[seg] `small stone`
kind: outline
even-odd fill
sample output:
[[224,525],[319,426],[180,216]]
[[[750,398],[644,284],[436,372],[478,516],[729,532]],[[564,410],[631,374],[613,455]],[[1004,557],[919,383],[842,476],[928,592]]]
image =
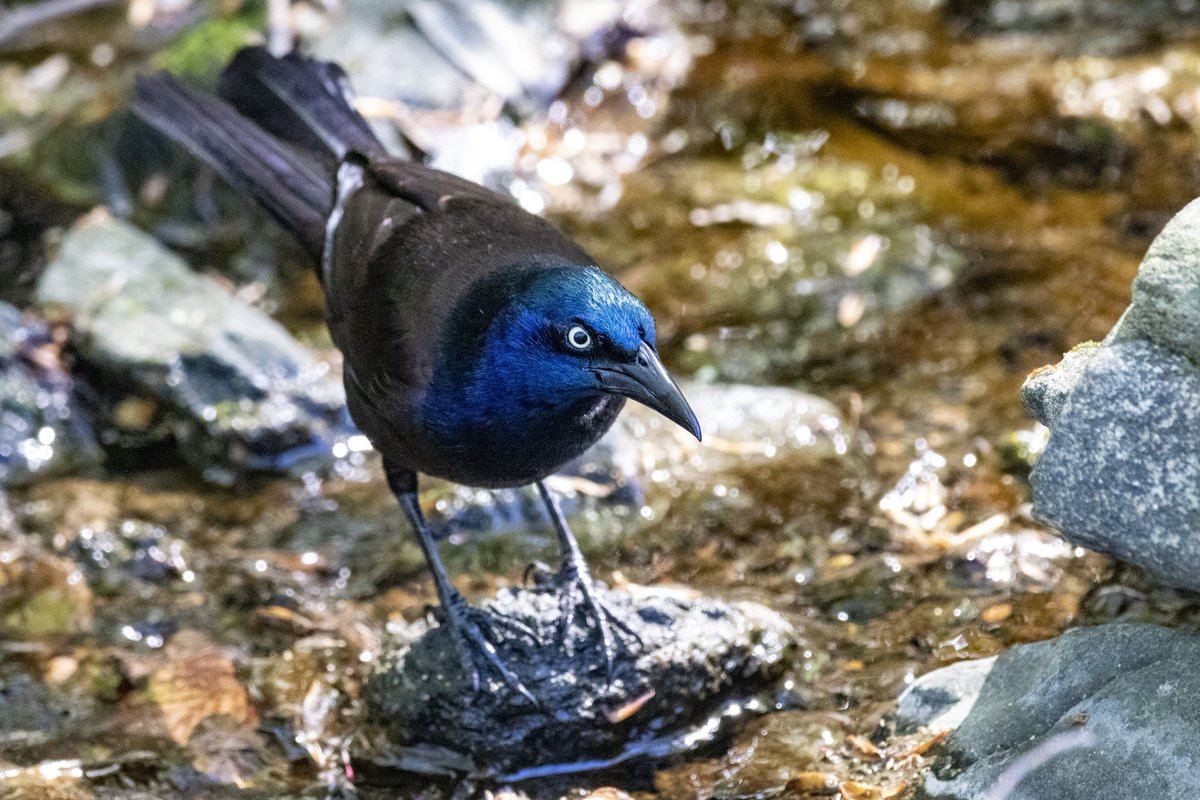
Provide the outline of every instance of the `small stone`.
[[39,351],[51,346],[51,334],[44,322],[22,314],[14,307],[0,302],[0,485],[19,484],[96,465],[101,461],[102,454],[75,392],[74,380],[51,358],[39,358]]
[[[618,756],[632,743],[645,748],[649,739],[665,741],[702,724],[728,700],[748,697],[770,685],[782,673],[794,633],[780,615],[753,603],[729,603],[650,588],[638,592],[598,590],[597,595],[618,620],[637,634],[636,640],[614,628],[614,635],[621,638],[610,681],[594,627],[570,631],[578,638],[569,649],[559,641],[560,605],[555,590],[508,590],[483,605],[489,615],[533,630],[538,642],[532,642],[514,626],[498,625],[497,655],[540,702],[540,710],[481,665],[482,691],[476,692],[461,671],[449,630],[438,626],[421,635],[412,627],[387,645],[365,690],[369,717],[387,727],[396,743],[413,746],[440,746],[469,756],[482,771],[498,774],[547,765]],[[636,700],[638,705],[629,715],[612,714]]]
[[957,727],[970,711],[977,699],[979,690],[995,662],[995,657],[958,662],[924,675],[907,688],[900,698],[897,713],[898,726],[901,732],[911,732],[923,727],[933,732]]

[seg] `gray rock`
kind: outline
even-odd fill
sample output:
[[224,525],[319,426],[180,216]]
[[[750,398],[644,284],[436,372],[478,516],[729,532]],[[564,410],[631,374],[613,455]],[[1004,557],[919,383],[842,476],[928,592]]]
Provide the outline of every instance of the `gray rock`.
[[[979,685],[955,689],[960,695],[978,694],[972,709],[948,740],[948,756],[935,763],[920,798],[975,800],[993,796],[1021,800],[1192,800],[1200,783],[1200,740],[1194,734],[1200,722],[1200,677],[1193,668],[1200,655],[1200,637],[1155,626],[1118,624],[1070,631],[1051,641],[1016,647],[998,656],[989,670],[981,666],[969,674]],[[1044,760],[1047,743],[1065,736],[1079,745]],[[1005,783],[1016,783],[1000,795],[989,795]],[[935,673],[921,680],[931,686],[940,682]]]
[[47,268],[36,290],[39,303],[68,310],[72,315],[77,355],[111,390],[151,395],[163,405],[183,456],[217,480],[245,471],[281,471],[320,464],[330,459],[333,443],[352,433],[341,386],[328,369],[269,317],[235,298],[213,280],[195,273],[179,258],[134,227],[97,212],[85,217],[64,239],[58,258]]
[[1122,52],[1158,37],[1177,37],[1194,29],[1197,21],[1192,3],[1175,0],[948,0],[944,10],[952,20],[978,31],[991,34],[1010,33],[1063,34],[1067,44],[1077,51],[1099,54]]
[[1101,344],[1082,346],[1067,354],[1058,366],[1033,372],[1022,388],[1022,400],[1030,414],[1053,429],[1049,439],[1031,474],[1034,516],[1058,529],[1067,540],[1142,566],[1162,580],[1184,588],[1200,590],[1200,262],[1200,202],[1191,203],[1172,220],[1151,246],[1135,280],[1133,303]]
[[77,399],[72,378],[52,364],[37,364],[31,357],[35,349],[51,342],[49,332],[43,322],[24,316],[14,307],[0,302],[0,485],[17,484],[98,464],[103,457],[90,425]]
[[1133,285],[1133,300],[1114,334],[1113,341],[1141,338],[1155,342],[1184,356],[1200,368],[1200,199],[1189,204],[1172,219],[1151,245],[1140,267]]
[[997,660],[993,657],[956,663],[929,673],[916,680],[900,697],[896,717],[901,732],[908,732],[921,728],[937,731],[957,728],[973,708],[985,679]]
[[1145,567],[1159,577],[1181,587],[1200,590],[1200,436],[1200,372],[1184,357],[1150,342],[1130,340],[1099,349],[1075,387],[1032,474],[1035,516],[1061,531],[1070,541]]
[[519,622],[534,631],[536,642],[509,628],[499,629],[498,654],[540,702],[539,710],[492,674],[481,671],[482,689],[476,693],[462,673],[448,632],[439,626],[416,638],[421,629],[409,627],[387,644],[365,691],[369,718],[386,727],[396,743],[418,748],[439,747],[465,755],[480,774],[503,774],[517,770],[590,760],[621,758],[624,753],[662,751],[654,742],[686,742],[670,735],[693,729],[716,716],[725,700],[752,695],[781,675],[793,635],[790,626],[776,613],[752,603],[725,603],[678,590],[601,591],[598,596],[639,639],[627,638],[615,661],[612,678],[608,681],[594,628],[573,631],[579,638],[570,652],[558,641],[559,603],[553,590],[508,590],[483,605],[489,613]]
[[1093,342],[1078,346],[1064,355],[1063,360],[1057,365],[1045,367],[1030,374],[1021,389],[1021,399],[1027,413],[1036,420],[1049,427],[1054,426],[1069,396],[1099,348]]
[[[525,139],[510,119],[499,114],[495,98],[526,115],[542,111],[568,83],[574,65],[586,56],[587,45],[598,41],[620,21],[621,4],[607,0],[520,0],[511,3],[500,0],[364,0],[346,5],[345,16],[311,39],[314,55],[340,63],[348,72],[359,96],[400,104],[400,112],[391,114],[407,137],[429,154],[431,165],[495,187],[509,180]],[[385,141],[392,133],[380,125]]]

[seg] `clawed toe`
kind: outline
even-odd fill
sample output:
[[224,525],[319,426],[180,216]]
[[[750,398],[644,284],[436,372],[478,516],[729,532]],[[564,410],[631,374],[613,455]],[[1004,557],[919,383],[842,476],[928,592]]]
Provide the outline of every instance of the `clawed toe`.
[[[621,617],[598,598],[593,582],[584,570],[567,565],[559,576],[560,625],[559,636],[563,646],[569,649],[572,644],[572,635],[576,629],[576,620],[580,615],[582,604],[583,615],[598,632],[606,667],[606,674],[610,680],[613,675],[618,642],[621,646],[627,646],[626,638],[641,644],[640,637]],[[613,635],[614,629],[623,635],[619,638]]]
[[473,691],[478,692],[481,686],[479,660],[502,679],[506,685],[526,699],[534,706],[540,708],[541,704],[520,679],[500,658],[497,647],[505,637],[499,630],[503,628],[528,636],[536,642],[536,636],[530,628],[519,621],[470,606],[459,597],[443,610],[447,626],[454,638],[464,674],[470,678]]
[[542,561],[532,561],[526,568],[523,574],[523,583],[526,587],[531,585],[535,588],[542,589],[557,585],[559,577],[558,573]]

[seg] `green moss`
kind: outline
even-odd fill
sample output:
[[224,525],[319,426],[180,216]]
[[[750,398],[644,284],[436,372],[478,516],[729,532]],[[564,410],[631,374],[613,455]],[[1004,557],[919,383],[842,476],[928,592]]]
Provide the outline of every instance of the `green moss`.
[[265,26],[265,7],[256,3],[242,8],[233,15],[221,16],[208,20],[187,30],[169,47],[155,57],[155,66],[175,74],[195,79],[212,79],[237,51],[243,47],[261,40],[261,32]]

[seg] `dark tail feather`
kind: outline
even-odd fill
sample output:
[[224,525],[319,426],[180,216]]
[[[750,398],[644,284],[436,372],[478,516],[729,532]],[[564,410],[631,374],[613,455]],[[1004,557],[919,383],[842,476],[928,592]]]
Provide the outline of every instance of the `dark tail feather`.
[[187,87],[164,72],[137,79],[134,111],[155,128],[182,145],[211,167],[235,188],[253,198],[299,238],[309,251],[318,257],[323,248],[325,222],[334,199],[333,176],[306,156],[285,145],[244,117],[226,102],[205,92]]
[[388,155],[386,151],[365,120],[352,106],[352,96],[345,73],[338,65],[307,58],[295,52],[278,59],[260,46],[241,49],[223,72],[219,82],[218,93],[243,114],[280,139],[312,151],[330,153],[338,163],[351,151],[369,158]]

